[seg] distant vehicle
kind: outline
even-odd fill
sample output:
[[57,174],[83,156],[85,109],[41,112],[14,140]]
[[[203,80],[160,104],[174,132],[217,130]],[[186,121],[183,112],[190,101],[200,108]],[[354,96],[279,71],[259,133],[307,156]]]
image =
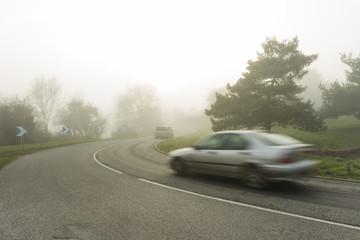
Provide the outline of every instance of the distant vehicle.
[[225,131],[211,134],[197,143],[193,147],[176,150],[169,153],[171,157],[170,165],[179,175],[183,175],[189,172],[195,172],[237,178],[241,179],[246,186],[253,188],[264,188],[272,180],[295,180],[311,172],[318,162],[309,158],[309,154],[312,149],[312,145],[306,144],[288,136],[273,133],[257,131]]
[[167,126],[159,126],[155,128],[155,136],[156,140],[158,138],[173,138],[174,134],[174,133],[171,127]]

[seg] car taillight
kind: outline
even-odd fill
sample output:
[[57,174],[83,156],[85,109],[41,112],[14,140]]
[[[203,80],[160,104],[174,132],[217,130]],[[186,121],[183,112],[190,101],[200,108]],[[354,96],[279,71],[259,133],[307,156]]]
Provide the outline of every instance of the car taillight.
[[296,162],[296,159],[291,157],[285,157],[287,158],[282,158],[277,161],[279,163],[291,163]]

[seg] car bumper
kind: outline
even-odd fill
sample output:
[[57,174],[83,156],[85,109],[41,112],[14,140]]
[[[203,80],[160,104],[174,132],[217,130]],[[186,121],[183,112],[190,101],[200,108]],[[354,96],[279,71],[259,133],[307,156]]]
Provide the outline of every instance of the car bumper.
[[319,163],[318,161],[310,160],[304,160],[294,163],[282,164],[262,165],[261,168],[263,173],[267,178],[278,179],[294,179],[310,174],[318,164]]

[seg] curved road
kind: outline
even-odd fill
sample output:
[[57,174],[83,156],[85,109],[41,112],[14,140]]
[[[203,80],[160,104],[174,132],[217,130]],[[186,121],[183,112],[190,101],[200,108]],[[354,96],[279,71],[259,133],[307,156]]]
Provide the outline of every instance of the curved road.
[[197,175],[184,178],[174,175],[168,166],[168,157],[154,150],[157,140],[150,138],[143,138],[91,143],[64,147],[45,151],[23,157],[17,160],[0,170],[0,239],[196,239],[360,239],[360,182],[333,181],[324,179],[308,179],[299,184],[277,185],[267,190],[251,190],[244,187],[235,180],[230,179]]

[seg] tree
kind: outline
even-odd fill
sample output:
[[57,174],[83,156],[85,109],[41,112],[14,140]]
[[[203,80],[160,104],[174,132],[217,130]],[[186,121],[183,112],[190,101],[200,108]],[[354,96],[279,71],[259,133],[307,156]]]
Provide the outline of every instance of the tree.
[[335,118],[344,115],[352,115],[359,119],[360,119],[360,104],[359,106],[360,99],[360,54],[358,58],[353,58],[351,54],[347,55],[345,54],[341,54],[341,61],[349,67],[350,67],[350,71],[345,69],[346,75],[346,80],[343,84],[337,81],[331,84],[329,88],[322,84],[319,86],[322,92],[323,104],[320,110],[321,114],[325,117]]
[[74,136],[80,138],[86,138],[86,139],[99,137],[99,133],[97,131],[98,127],[104,126],[106,120],[99,115],[98,109],[90,104],[85,104],[81,98],[74,98],[68,103],[66,108],[61,110],[58,119],[58,123],[64,125],[69,126]]
[[0,145],[12,145],[19,144],[19,139],[16,135],[16,126],[23,126],[27,127],[30,134],[27,138],[31,141],[34,137],[35,133],[35,129],[34,116],[32,111],[32,107],[23,100],[15,98],[13,99],[5,99],[0,102]]
[[209,107],[216,102],[216,94],[219,93],[223,95],[224,94],[228,91],[227,90],[226,85],[225,87],[214,89],[213,89],[210,91],[206,100],[207,102],[207,106],[209,106]]
[[318,58],[317,54],[309,55],[305,55],[298,49],[299,39],[296,37],[289,41],[278,42],[275,38],[266,38],[266,42],[262,44],[263,52],[257,52],[258,57],[256,61],[249,60],[247,70],[237,82],[233,85],[227,84],[227,94],[216,94],[216,101],[210,108],[205,110],[205,114],[211,117],[212,127],[214,131],[230,129],[262,127],[267,130],[271,130],[272,127],[276,125],[285,126],[290,125],[296,128],[309,131],[316,131],[324,128],[323,120],[316,116],[313,108],[313,104],[309,101],[304,101],[299,94],[303,92],[306,88],[295,83],[295,80],[299,80],[308,72],[305,68]]
[[30,101],[31,101],[36,119],[45,135],[47,138],[49,135],[49,127],[55,114],[55,112],[59,105],[61,101],[61,87],[58,82],[56,78],[49,78],[47,81],[43,78],[36,78],[32,84],[30,90]]
[[158,106],[158,98],[156,94],[155,89],[150,85],[138,85],[133,87],[129,87],[127,91],[119,96],[116,105],[115,114],[117,126],[116,132],[121,132],[122,127],[128,131],[132,131],[135,132],[139,131],[148,132],[152,131],[155,126],[159,123],[160,119],[160,110]]

